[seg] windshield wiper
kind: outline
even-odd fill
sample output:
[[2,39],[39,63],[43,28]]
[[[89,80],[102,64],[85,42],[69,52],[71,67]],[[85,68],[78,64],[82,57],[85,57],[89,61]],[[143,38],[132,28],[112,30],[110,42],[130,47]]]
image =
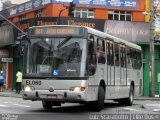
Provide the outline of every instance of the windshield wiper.
[[57,47],[58,48],[62,47],[63,45],[69,41],[72,37],[73,36],[69,36],[67,37],[60,43],[59,44]]

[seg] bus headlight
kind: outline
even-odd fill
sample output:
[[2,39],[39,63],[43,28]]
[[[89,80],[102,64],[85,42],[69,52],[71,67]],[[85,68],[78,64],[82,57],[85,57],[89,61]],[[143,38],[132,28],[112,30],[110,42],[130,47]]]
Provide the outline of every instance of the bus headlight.
[[71,86],[70,91],[77,92],[84,92],[85,91],[85,87],[72,87]]
[[34,89],[34,88],[29,86],[25,86],[24,89],[24,91],[33,91]]

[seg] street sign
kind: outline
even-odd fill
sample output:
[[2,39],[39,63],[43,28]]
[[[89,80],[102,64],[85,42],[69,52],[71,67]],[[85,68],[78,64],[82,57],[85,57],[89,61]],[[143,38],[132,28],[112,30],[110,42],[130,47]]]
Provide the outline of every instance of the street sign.
[[1,62],[13,62],[13,58],[3,58],[2,57]]

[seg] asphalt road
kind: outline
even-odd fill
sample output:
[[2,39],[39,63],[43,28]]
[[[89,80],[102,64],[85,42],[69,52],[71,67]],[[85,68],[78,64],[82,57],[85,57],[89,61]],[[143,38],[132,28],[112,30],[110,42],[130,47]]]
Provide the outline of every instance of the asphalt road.
[[55,107],[54,106],[52,110],[44,110],[40,101],[33,101],[35,102],[30,101],[22,100],[22,98],[4,97],[0,97],[0,120],[113,120],[111,119],[118,120],[159,120],[160,118],[160,101],[142,100],[144,101],[139,100],[135,101],[133,106],[123,106],[118,104],[111,101],[106,101],[104,108],[104,109],[99,112],[93,112],[88,109],[86,109],[83,105],[77,104],[68,103],[64,104],[63,103],[61,107]]

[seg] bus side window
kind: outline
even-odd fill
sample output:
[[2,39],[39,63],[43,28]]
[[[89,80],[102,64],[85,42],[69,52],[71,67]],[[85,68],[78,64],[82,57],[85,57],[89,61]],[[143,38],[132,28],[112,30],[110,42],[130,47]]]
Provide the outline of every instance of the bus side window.
[[126,48],[123,48],[123,55],[124,63],[124,67],[126,67]]
[[113,48],[113,44],[111,42],[109,45],[109,53],[110,65],[114,65],[114,57]]
[[89,60],[89,64],[96,64],[96,60],[95,62],[93,55],[97,54],[96,53],[95,46],[96,48],[95,43],[95,41],[94,36],[90,35],[88,43],[88,54]]
[[127,68],[132,68],[132,64],[131,55],[131,50],[128,46],[127,49]]
[[105,44],[104,40],[98,39],[97,40],[97,47],[98,45],[97,49],[98,63],[105,64],[106,63],[105,52]]
[[115,66],[119,66],[119,45],[117,44],[115,44],[114,48],[115,46],[115,58],[114,56],[115,60]]
[[125,48],[121,47],[121,54],[120,58],[121,62],[121,67],[126,67],[126,57]]
[[[94,48],[94,42],[93,41],[89,41],[88,44],[88,54],[89,64],[94,64],[95,65],[96,64],[96,60],[95,60],[96,54]],[[93,57],[94,55],[95,57]]]
[[90,75],[94,75],[96,70],[96,62],[97,64],[96,58],[95,43],[95,41],[94,36],[90,35],[88,39],[88,64],[87,62],[88,68],[88,74]]
[[141,52],[139,50],[137,54],[138,65],[138,69],[141,69],[142,65],[142,59]]
[[110,44],[108,42],[106,46],[107,48],[106,47],[107,50],[107,64],[110,65]]

